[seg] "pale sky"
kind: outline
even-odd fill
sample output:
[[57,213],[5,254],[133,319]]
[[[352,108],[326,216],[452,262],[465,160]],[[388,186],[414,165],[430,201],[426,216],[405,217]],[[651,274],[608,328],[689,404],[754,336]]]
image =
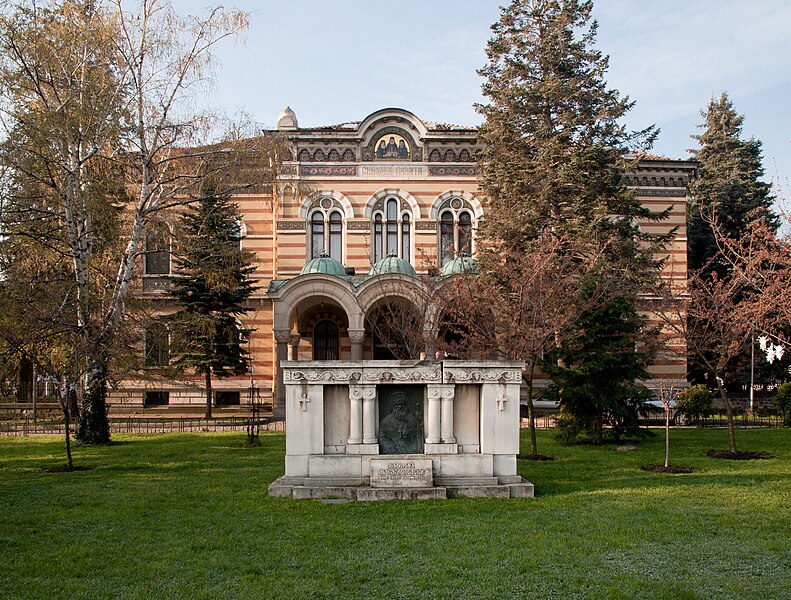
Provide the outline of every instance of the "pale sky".
[[[244,44],[225,43],[218,53],[221,63],[209,102],[230,114],[243,109],[264,126],[273,127],[283,106],[291,105],[302,127],[360,120],[377,109],[393,106],[406,109],[427,120],[475,126],[481,122],[472,105],[481,100],[477,69],[485,64],[484,47],[503,0],[238,0],[235,6],[251,13],[251,26]],[[626,123],[635,130],[655,123],[662,131],[652,153],[687,159],[704,108],[710,98],[727,90],[738,112],[745,115],[744,136],[762,140],[767,180],[778,180],[787,199],[791,174],[791,34],[791,1],[782,0],[595,0],[594,14],[600,25],[597,47],[610,57],[609,84],[637,102]],[[179,14],[204,14],[208,0],[174,0]]]

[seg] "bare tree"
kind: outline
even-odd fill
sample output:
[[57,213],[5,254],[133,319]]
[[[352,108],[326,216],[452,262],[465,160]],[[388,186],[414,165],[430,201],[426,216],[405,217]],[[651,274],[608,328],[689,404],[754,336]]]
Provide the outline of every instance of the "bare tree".
[[[533,400],[536,394],[534,383],[542,361],[552,347],[556,347],[571,333],[572,327],[583,310],[602,300],[612,280],[602,279],[595,284],[593,276],[602,265],[598,256],[574,255],[559,237],[548,234],[537,239],[531,247],[523,251],[479,246],[480,275],[463,275],[450,278],[440,290],[438,297],[443,314],[441,337],[438,343],[442,351],[455,356],[497,358],[524,361],[523,380],[527,387],[527,403],[530,426],[530,456],[538,457]],[[592,283],[591,293],[583,301],[579,290],[586,279]]]

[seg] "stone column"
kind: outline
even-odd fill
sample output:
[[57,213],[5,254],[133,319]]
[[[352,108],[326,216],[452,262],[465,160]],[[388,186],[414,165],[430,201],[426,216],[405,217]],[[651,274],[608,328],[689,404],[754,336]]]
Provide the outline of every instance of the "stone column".
[[448,388],[443,389],[442,393],[441,408],[441,436],[443,444],[456,444],[456,439],[454,433],[454,386],[448,386]]
[[348,334],[351,344],[351,360],[358,361],[363,359],[363,345],[365,337],[365,330],[349,329]]
[[350,431],[347,443],[351,445],[361,444],[363,440],[363,386],[351,385],[349,387],[350,413]]
[[287,360],[288,356],[288,347],[291,335],[289,330],[275,330],[274,335],[276,342],[276,371],[275,390],[273,410],[273,418],[285,418],[285,403],[286,397],[283,376],[282,362]]
[[298,334],[292,334],[289,339],[289,345],[288,360],[293,361],[299,361],[298,347],[302,337]]
[[427,387],[428,405],[428,434],[425,440],[425,453],[430,454],[456,454],[458,450],[454,433],[453,404],[455,392],[455,384],[446,384],[428,383]]
[[378,440],[376,434],[376,386],[363,386],[363,444],[377,444]]
[[425,444],[439,444],[441,441],[441,431],[440,427],[441,419],[441,404],[442,384],[427,384],[428,408],[428,419],[427,436],[425,439]]

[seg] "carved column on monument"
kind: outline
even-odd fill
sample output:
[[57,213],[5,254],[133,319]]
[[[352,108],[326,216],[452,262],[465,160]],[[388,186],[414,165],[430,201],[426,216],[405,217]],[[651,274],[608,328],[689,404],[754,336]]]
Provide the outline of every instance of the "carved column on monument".
[[350,413],[350,431],[347,444],[361,444],[363,440],[363,386],[351,385],[349,387]]
[[278,418],[285,418],[285,388],[283,380],[283,373],[282,362],[288,360],[288,348],[291,335],[290,330],[274,330],[274,335],[276,342],[276,369],[275,392],[273,411],[273,417]]
[[378,444],[376,433],[376,386],[362,386],[363,392],[363,444]]
[[450,385],[442,391],[441,410],[441,436],[443,444],[456,444],[456,439],[454,433],[454,386]]
[[365,337],[365,330],[349,329],[348,334],[351,344],[351,360],[358,361],[363,359],[363,345]]
[[456,454],[458,450],[454,433],[453,404],[455,392],[455,384],[442,384],[428,383],[427,387],[428,405],[428,421],[427,436],[425,440],[425,453],[430,454]]
[[298,350],[301,339],[301,336],[298,334],[291,334],[289,340],[289,345],[288,360],[293,361],[298,361],[299,357]]
[[444,386],[440,384],[433,384],[429,383],[427,386],[428,408],[428,420],[427,435],[425,439],[425,444],[439,444],[441,441],[441,431],[440,427],[441,421],[441,411],[442,389]]

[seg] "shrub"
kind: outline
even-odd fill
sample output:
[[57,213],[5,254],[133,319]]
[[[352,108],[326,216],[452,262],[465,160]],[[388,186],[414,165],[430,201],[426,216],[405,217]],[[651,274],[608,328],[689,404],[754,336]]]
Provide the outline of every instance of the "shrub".
[[773,399],[773,404],[775,409],[781,416],[786,426],[791,426],[791,381],[778,386]]
[[698,422],[712,413],[712,402],[713,396],[711,391],[705,384],[700,384],[685,388],[678,396],[676,410],[685,416],[689,422]]

